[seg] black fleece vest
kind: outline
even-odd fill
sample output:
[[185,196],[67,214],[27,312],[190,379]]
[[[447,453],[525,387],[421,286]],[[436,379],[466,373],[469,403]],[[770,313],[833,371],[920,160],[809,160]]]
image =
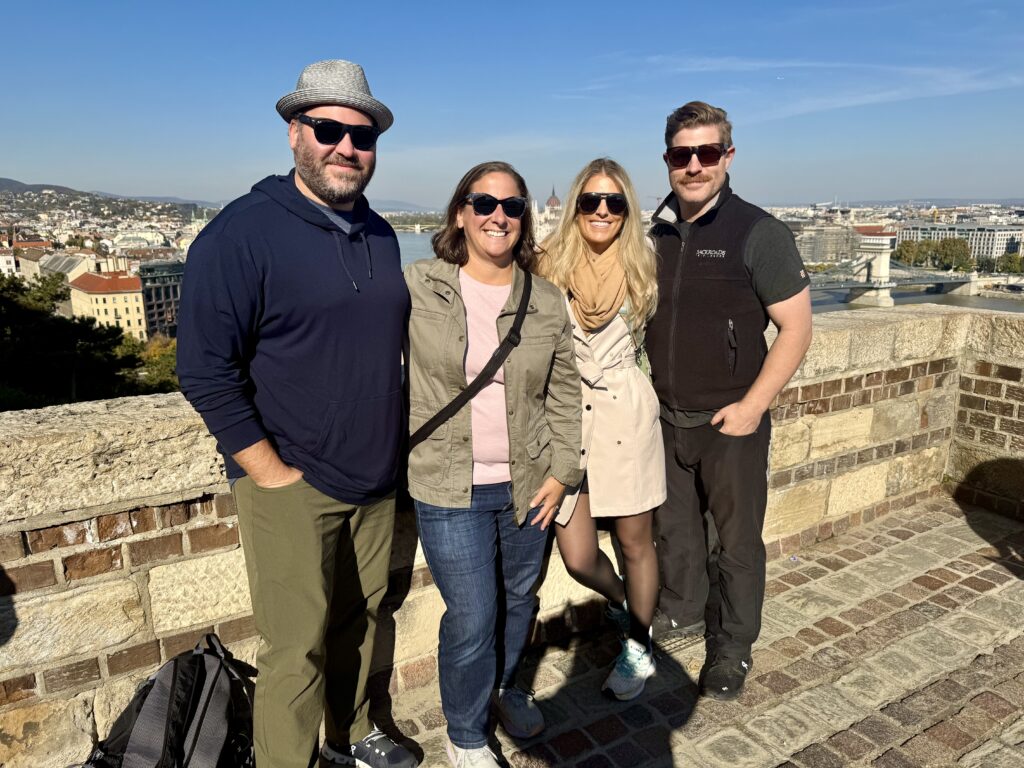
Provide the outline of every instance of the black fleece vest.
[[658,256],[659,305],[646,333],[646,345],[652,369],[654,387],[662,403],[674,409],[714,410],[741,399],[757,377],[768,350],[763,336],[769,317],[755,292],[744,262],[744,247],[754,223],[770,214],[734,195],[726,184],[715,207],[691,224],[685,245],[676,226],[656,220],[651,232]]

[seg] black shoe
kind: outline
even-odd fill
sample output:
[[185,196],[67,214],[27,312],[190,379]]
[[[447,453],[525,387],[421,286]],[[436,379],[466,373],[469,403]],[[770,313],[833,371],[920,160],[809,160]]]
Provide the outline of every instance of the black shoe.
[[751,659],[733,659],[721,658],[713,661],[706,667],[701,679],[700,690],[701,695],[718,700],[732,700],[739,696],[743,688],[746,677],[751,667]]
[[325,744],[320,754],[321,762],[330,766],[356,766],[368,768],[417,768],[419,761],[403,746],[396,743],[379,729],[374,728],[367,736],[351,745],[347,751],[329,744]]
[[654,640],[662,643],[673,640],[693,641],[704,637],[706,629],[705,624],[702,620],[692,624],[682,625],[658,609],[655,614],[652,623],[652,635]]

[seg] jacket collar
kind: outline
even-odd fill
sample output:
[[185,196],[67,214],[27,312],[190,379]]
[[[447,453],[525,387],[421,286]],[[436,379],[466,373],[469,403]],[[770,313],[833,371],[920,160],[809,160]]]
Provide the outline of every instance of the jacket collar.
[[[440,259],[435,259],[426,272],[424,280],[442,284],[461,297],[461,288],[459,278],[460,266]],[[525,279],[523,270],[513,261],[513,281],[509,297],[501,311],[500,315],[514,315],[518,307],[523,292]],[[534,286],[527,312],[531,313],[536,312],[536,283],[538,278],[534,276]],[[434,288],[435,292],[450,301],[451,294],[446,295]]]
[[[678,200],[674,192],[666,197],[656,210],[652,217],[652,223],[665,223],[676,227],[682,220]],[[700,225],[705,225],[713,219],[717,211],[732,195],[729,175],[727,173],[725,183],[719,193],[713,206],[693,223]]]

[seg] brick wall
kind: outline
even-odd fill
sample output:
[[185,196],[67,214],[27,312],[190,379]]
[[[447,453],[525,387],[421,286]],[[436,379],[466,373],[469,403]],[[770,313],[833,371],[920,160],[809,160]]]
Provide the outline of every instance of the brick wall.
[[949,456],[948,485],[958,499],[1018,518],[1024,518],[1024,358],[1016,347],[1024,342],[1024,323],[1015,316],[999,313],[980,324],[976,341],[967,351],[960,380],[954,437]]
[[[40,750],[66,743],[70,762],[83,756],[94,733],[104,734],[140,679],[213,628],[241,657],[252,660],[256,645],[235,514],[212,439],[180,395],[128,399],[0,414],[0,731],[40,732]],[[772,559],[938,492],[944,478],[958,495],[1018,515],[1022,494],[998,470],[1021,460],[1024,316],[927,306],[835,313],[815,319],[815,341],[795,379],[773,404],[774,431],[765,540]],[[437,627],[443,606],[418,548],[410,511],[400,511],[372,685],[391,694],[435,680]],[[600,620],[601,605],[566,575],[556,552],[548,563],[535,639],[557,639]],[[46,765],[33,751],[23,765]]]

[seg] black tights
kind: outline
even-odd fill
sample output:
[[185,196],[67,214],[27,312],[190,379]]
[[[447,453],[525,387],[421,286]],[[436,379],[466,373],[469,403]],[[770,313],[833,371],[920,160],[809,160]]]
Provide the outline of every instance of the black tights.
[[627,600],[630,617],[630,637],[647,647],[650,640],[650,628],[658,595],[658,568],[652,528],[653,515],[651,511],[629,516],[615,518],[615,534],[621,549],[624,567],[625,585],[620,579],[610,559],[598,546],[597,529],[590,512],[589,494],[580,494],[573,514],[567,526],[556,526],[556,539],[566,569],[575,580],[600,594],[612,603],[620,605]]

